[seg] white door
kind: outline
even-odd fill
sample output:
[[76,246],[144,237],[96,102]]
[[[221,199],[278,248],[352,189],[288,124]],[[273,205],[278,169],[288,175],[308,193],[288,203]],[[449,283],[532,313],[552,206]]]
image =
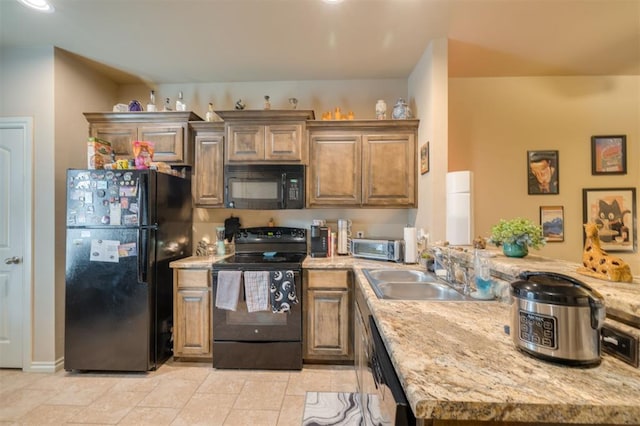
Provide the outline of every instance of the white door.
[[23,319],[31,313],[25,313],[25,295],[30,295],[30,291],[25,289],[29,282],[24,260],[26,247],[28,246],[26,229],[28,212],[26,207],[28,186],[31,181],[25,168],[26,152],[30,152],[32,130],[32,122],[30,118],[0,118],[0,368],[23,368]]

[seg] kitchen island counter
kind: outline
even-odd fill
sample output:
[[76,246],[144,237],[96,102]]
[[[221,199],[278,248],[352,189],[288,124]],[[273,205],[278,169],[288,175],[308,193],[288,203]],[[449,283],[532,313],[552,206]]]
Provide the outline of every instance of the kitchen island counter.
[[[510,321],[510,304],[494,301],[440,302],[382,300],[377,298],[361,270],[365,268],[421,268],[417,265],[402,265],[386,262],[367,261],[344,257],[329,259],[308,259],[303,266],[307,268],[351,268],[355,271],[356,283],[374,317],[415,416],[429,424],[431,419],[509,422],[604,424],[640,424],[640,371],[604,353],[601,365],[593,368],[576,368],[551,363],[536,359],[517,350],[507,332]],[[640,288],[629,290],[636,303],[640,296]]]

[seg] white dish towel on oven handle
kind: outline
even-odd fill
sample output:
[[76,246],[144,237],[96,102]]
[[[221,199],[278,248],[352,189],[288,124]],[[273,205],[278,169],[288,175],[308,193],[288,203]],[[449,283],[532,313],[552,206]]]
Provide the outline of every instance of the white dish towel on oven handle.
[[218,271],[216,296],[215,304],[216,308],[234,311],[237,309],[238,302],[240,294],[240,286],[242,275],[242,271]]
[[248,312],[265,311],[269,309],[269,271],[244,271],[244,282],[246,303]]

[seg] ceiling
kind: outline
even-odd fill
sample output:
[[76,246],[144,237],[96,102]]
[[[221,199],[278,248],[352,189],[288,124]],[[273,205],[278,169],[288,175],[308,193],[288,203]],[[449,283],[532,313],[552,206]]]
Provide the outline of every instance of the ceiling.
[[5,46],[56,46],[80,56],[109,73],[116,82],[187,83],[310,80],[407,78],[432,39],[449,38],[449,73],[452,77],[582,75],[640,75],[640,0],[345,0],[337,4],[327,4],[320,0],[50,0],[57,10],[51,15],[29,10],[15,0],[0,0],[0,45]]

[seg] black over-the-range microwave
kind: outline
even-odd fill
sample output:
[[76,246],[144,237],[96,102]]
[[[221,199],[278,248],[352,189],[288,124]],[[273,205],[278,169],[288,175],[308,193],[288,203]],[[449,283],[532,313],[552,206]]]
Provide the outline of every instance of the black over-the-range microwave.
[[303,209],[305,204],[304,196],[305,190],[305,167],[301,165],[260,165],[228,165],[224,167],[224,178],[225,186],[224,190],[225,206],[230,208],[268,210],[285,209]]

